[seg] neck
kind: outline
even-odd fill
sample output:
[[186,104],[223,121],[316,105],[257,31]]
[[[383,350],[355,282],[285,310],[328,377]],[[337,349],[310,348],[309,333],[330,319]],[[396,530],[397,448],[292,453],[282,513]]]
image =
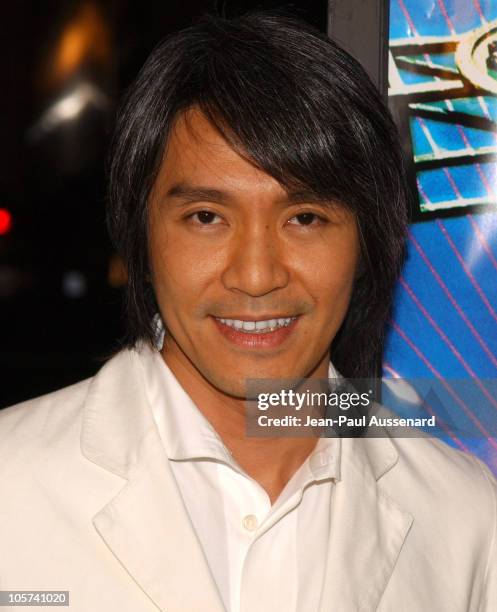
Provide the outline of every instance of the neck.
[[[250,437],[246,435],[246,411],[245,399],[227,395],[209,383],[194,367],[190,361],[164,348],[161,355],[170,369],[200,411],[210,423],[241,468],[264,488],[273,504],[287,483],[312,451],[316,445],[318,437],[296,437],[266,438]],[[328,362],[324,361],[320,368],[314,372],[314,376],[326,378],[328,370]],[[326,369],[325,374],[320,371]]]

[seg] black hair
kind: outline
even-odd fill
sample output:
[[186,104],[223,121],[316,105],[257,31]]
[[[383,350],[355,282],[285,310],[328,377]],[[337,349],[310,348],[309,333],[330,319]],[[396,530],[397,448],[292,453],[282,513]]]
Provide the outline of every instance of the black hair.
[[390,310],[394,285],[403,262],[407,221],[407,192],[398,134],[390,114],[376,88],[358,62],[327,37],[302,22],[273,14],[253,13],[231,20],[218,17],[204,17],[200,22],[169,37],[153,51],[127,93],[119,111],[110,159],[108,226],[112,242],[129,270],[126,294],[126,346],[133,346],[139,340],[154,341],[153,316],[159,311],[149,279],[147,235],[147,203],[173,123],[181,112],[197,106],[234,148],[286,188],[304,188],[323,200],[340,201],[357,216],[361,245],[361,264],[346,317],[330,348],[333,364],[344,376],[361,378],[376,375],[383,342],[384,326]]

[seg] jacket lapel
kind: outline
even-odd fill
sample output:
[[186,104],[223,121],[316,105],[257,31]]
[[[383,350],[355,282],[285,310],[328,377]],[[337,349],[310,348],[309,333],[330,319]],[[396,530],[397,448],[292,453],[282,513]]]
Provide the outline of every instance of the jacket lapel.
[[145,395],[140,359],[135,351],[122,351],[104,366],[92,382],[85,406],[81,443],[83,454],[90,460],[123,479],[123,486],[93,518],[93,524],[106,544],[135,581],[159,609],[169,612],[196,612],[200,610],[223,612],[224,608],[173,476]]
[[377,480],[396,463],[397,455],[392,443],[389,439],[376,438],[342,439],[341,480],[337,483],[333,501],[328,559],[320,608],[320,612],[370,612],[376,610],[393,570],[405,539],[412,523],[412,516],[405,512],[383,493]]

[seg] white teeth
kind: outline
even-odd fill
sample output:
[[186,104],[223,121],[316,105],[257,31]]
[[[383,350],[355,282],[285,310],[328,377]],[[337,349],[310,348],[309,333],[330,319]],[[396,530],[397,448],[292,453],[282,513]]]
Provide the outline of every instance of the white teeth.
[[258,331],[263,330],[270,326],[269,323],[269,321],[259,321],[255,322],[255,329]]
[[237,330],[244,332],[267,333],[282,327],[288,326],[296,317],[291,317],[287,318],[282,318],[259,321],[246,321],[240,320],[219,318],[218,320],[222,323]]

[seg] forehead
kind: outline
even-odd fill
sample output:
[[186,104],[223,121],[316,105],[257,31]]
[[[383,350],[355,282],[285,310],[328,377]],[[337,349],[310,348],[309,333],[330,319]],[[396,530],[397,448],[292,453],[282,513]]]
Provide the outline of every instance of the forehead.
[[258,189],[276,195],[281,195],[286,193],[283,187],[271,176],[258,168],[229,144],[214,125],[197,109],[193,108],[181,113],[173,124],[166,146],[156,182],[156,189],[169,189],[172,185],[186,183],[218,187],[231,191],[251,191]]

